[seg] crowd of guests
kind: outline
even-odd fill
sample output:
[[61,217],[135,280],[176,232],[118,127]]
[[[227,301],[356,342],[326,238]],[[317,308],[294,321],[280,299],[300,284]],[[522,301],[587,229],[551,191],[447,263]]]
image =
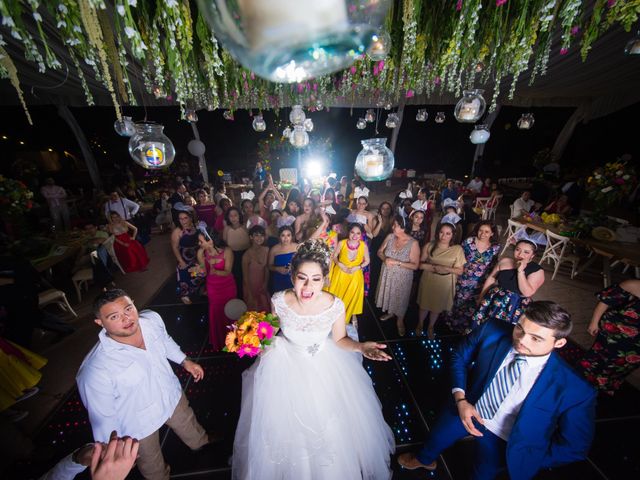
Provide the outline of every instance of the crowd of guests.
[[[224,305],[231,299],[242,298],[250,309],[270,310],[269,297],[275,293],[292,287],[290,261],[301,243],[309,239],[320,238],[330,247],[332,260],[326,290],[342,299],[346,307],[346,322],[356,325],[366,296],[382,311],[381,321],[394,319],[399,336],[407,335],[407,323],[413,324],[411,335],[435,338],[437,322],[454,332],[466,334],[493,317],[515,325],[545,280],[544,271],[535,260],[541,248],[533,239],[523,236],[502,257],[498,229],[493,220],[482,220],[479,212],[473,208],[475,198],[490,198],[497,206],[503,194],[491,179],[474,178],[466,185],[449,179],[439,185],[411,183],[390,202],[383,200],[374,211],[369,206],[369,190],[363,181],[328,177],[322,186],[280,191],[266,172],[263,180],[257,179],[253,186],[261,190],[243,192],[237,208],[223,188],[200,188],[191,195],[181,183],[159,211],[158,223],[166,222],[170,211],[177,221],[170,240],[177,262],[177,291],[180,299],[188,305],[194,296],[206,294],[210,305],[210,342],[214,349],[223,348],[225,328],[233,321],[224,315]],[[516,201],[513,208],[528,212],[541,207],[526,190]],[[569,206],[567,197],[560,189],[545,210],[567,213]],[[410,304],[418,304],[417,322],[405,318]]]

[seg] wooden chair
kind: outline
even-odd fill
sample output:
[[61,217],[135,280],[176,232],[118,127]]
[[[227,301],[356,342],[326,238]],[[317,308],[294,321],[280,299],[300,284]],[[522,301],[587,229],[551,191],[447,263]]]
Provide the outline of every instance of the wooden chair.
[[71,314],[75,317],[78,317],[77,313],[73,310],[68,301],[64,292],[60,290],[54,289],[48,289],[38,294],[38,304],[40,308],[42,308],[50,304],[55,304],[65,311]]
[[122,274],[126,274],[123,268],[119,262],[114,248],[115,237],[111,235],[101,244],[105,248],[114,264],[118,267]]
[[547,239],[547,244],[542,256],[540,263],[542,263],[546,260],[554,263],[554,271],[551,279],[554,280],[560,265],[563,262],[572,262],[571,280],[575,277],[580,257],[566,251],[570,244],[570,239],[546,230],[545,234]]
[[510,245],[511,245],[512,241],[515,241],[515,238],[519,231],[526,230],[526,226],[524,224],[508,219],[507,230],[506,228],[505,235],[506,239],[505,244],[500,254],[501,257]]

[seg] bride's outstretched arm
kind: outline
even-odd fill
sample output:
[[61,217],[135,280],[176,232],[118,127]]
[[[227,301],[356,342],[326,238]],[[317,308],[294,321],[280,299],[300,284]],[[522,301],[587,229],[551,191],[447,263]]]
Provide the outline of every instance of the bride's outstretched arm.
[[344,313],[334,322],[332,329],[332,335],[333,339],[338,346],[346,350],[359,352],[368,359],[380,361],[387,361],[392,358],[387,353],[382,350],[386,348],[386,345],[374,342],[357,342],[347,336],[346,331]]

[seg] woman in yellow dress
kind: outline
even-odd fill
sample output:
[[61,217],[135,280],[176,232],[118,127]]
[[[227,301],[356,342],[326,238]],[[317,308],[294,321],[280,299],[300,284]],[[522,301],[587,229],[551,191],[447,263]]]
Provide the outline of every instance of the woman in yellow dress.
[[416,330],[416,336],[423,335],[423,327],[425,318],[429,315],[428,336],[431,340],[435,337],[434,330],[435,324],[440,313],[444,311],[448,311],[452,308],[457,276],[462,274],[466,259],[462,246],[454,244],[455,226],[449,223],[440,223],[436,231],[434,240],[424,245],[421,255],[419,269],[423,271],[418,289],[417,302],[419,306],[418,324]]
[[0,338],[0,411],[6,410],[32,390],[39,382],[42,375],[39,370],[47,363],[47,360],[39,355],[1,337]]
[[364,279],[363,270],[370,262],[369,252],[365,243],[362,239],[363,233],[363,225],[356,223],[351,223],[348,229],[348,238],[340,241],[334,253],[330,284],[327,290],[334,295],[342,300],[345,306],[345,320],[348,324],[352,319],[356,322],[356,315],[363,313],[364,289]]

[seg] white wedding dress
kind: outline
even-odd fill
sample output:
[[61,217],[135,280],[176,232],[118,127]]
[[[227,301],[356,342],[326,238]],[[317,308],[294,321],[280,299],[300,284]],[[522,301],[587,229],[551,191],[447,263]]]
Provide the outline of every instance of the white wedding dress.
[[362,355],[339,348],[329,335],[334,321],[344,316],[344,303],[337,297],[331,307],[317,315],[301,316],[285,305],[284,292],[277,292],[272,300],[281,323],[281,331],[272,344],[243,375],[241,413],[235,436],[232,464],[233,480],[386,480],[391,478],[390,457],[395,448],[393,433],[382,417],[381,405],[373,388],[371,379],[362,366]]

